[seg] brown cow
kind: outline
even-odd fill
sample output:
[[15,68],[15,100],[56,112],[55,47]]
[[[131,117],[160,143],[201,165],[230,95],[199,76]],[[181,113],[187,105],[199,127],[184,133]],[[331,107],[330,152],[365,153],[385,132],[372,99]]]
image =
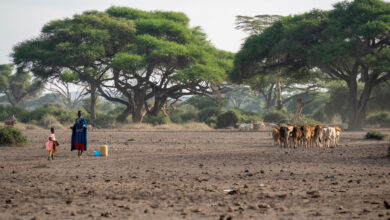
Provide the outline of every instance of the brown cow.
[[277,146],[279,143],[279,135],[280,137],[279,132],[280,126],[276,126],[273,128],[272,135],[274,142],[274,146]]
[[312,142],[313,146],[317,147],[321,147],[321,144],[322,140],[321,142],[323,132],[322,131],[322,126],[317,124],[312,126],[313,130],[312,135]]
[[302,140],[304,145],[306,148],[309,147],[310,141],[311,143],[312,135],[312,128],[313,127],[309,126],[306,125],[301,127],[301,131],[303,131],[303,136]]
[[336,134],[336,138],[335,143],[336,141],[335,145],[337,146],[339,144],[339,140],[342,132],[342,129],[341,128],[336,126],[335,128],[334,126]]
[[296,126],[294,126],[293,129],[292,134],[291,136],[294,148],[297,148],[300,144],[303,138],[303,133],[300,127]]

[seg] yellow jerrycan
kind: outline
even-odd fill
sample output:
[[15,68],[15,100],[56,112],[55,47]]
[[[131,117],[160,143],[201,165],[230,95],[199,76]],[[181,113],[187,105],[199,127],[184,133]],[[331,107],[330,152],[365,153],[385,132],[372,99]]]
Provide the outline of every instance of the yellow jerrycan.
[[100,148],[100,155],[103,156],[108,156],[108,146],[106,145],[101,145]]

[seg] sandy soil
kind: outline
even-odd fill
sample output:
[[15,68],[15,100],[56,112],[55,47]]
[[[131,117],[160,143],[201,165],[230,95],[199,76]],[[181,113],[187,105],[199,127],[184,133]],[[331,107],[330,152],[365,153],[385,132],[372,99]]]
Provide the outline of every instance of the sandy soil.
[[[202,131],[97,131],[89,133],[89,148],[86,155],[79,159],[76,152],[69,152],[70,131],[57,131],[56,138],[62,144],[53,161],[48,161],[43,145],[48,135],[46,131],[23,131],[29,137],[30,147],[0,147],[0,219],[213,219],[390,219],[390,209],[385,209],[384,200],[390,201],[390,159],[385,158],[388,141],[370,141],[362,139],[364,132],[349,132],[343,133],[340,147],[325,149],[301,148],[297,150],[271,147],[272,143],[269,132]],[[109,144],[109,157],[94,157],[92,152],[102,144]]]

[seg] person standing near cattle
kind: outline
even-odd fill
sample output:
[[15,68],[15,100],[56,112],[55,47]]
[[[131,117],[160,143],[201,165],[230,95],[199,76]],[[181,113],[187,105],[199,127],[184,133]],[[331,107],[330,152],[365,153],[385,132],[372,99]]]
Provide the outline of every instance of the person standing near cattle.
[[75,124],[71,127],[72,131],[71,146],[71,151],[76,150],[78,150],[78,157],[82,156],[83,151],[87,151],[87,124],[86,119],[82,117],[81,112],[82,111],[78,111],[78,117],[75,121]]

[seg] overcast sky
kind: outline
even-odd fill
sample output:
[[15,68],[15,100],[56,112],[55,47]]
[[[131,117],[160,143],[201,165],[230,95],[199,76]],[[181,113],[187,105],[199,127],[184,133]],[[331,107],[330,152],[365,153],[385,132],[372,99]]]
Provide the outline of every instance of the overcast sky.
[[308,11],[314,8],[323,9],[331,9],[333,4],[341,0],[1,0],[0,13],[0,28],[1,32],[0,41],[0,64],[10,62],[10,54],[13,46],[19,42],[39,35],[41,29],[43,25],[51,20],[64,18],[88,10],[97,10],[102,11],[112,6],[123,6],[146,10],[154,10],[177,11],[184,12],[190,19],[190,26],[200,26],[204,30],[213,44],[218,48],[233,52],[237,52],[245,35],[243,32],[234,29],[235,15],[242,15],[252,16],[260,14],[270,14],[287,15],[296,14]]

